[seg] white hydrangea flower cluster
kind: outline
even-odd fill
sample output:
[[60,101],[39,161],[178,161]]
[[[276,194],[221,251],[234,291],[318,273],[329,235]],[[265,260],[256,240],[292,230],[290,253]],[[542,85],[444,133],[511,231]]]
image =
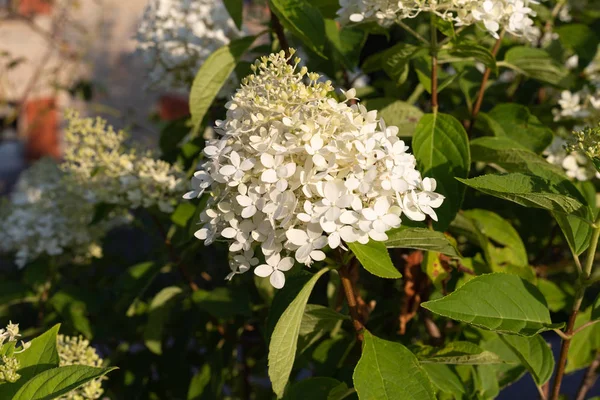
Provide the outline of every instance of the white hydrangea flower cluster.
[[[222,0],[150,0],[145,10],[144,15],[137,33],[138,51],[150,68],[149,77],[151,84],[173,89],[189,89],[197,71],[210,54],[233,39],[240,37],[240,33],[228,13]],[[233,74],[229,82],[221,92],[224,97],[231,92],[226,89],[235,87],[237,83]]]
[[561,137],[555,136],[553,141],[549,147],[544,152],[547,161],[551,163],[562,167],[569,178],[581,181],[587,181],[594,178],[600,178],[600,174],[596,170],[591,161],[582,153],[575,151],[567,151],[568,142]]
[[101,251],[97,241],[110,229],[124,220],[114,214],[90,226],[94,215],[94,205],[85,199],[77,188],[67,184],[64,179],[64,174],[52,159],[42,159],[22,173],[10,197],[0,208],[0,253],[16,253],[15,261],[18,266],[22,267],[28,262],[42,255],[56,256],[64,253],[68,248],[77,256],[88,258],[92,256],[100,257]]
[[[82,365],[94,367],[98,368],[103,366],[103,361],[99,356],[94,348],[90,345],[89,341],[80,336],[74,337],[62,335],[57,335],[57,349],[59,356],[59,366]],[[104,377],[95,379],[72,391],[58,398],[60,400],[95,400],[100,398],[104,392],[102,388],[102,380],[107,379]]]
[[20,374],[17,373],[20,367],[20,362],[14,355],[25,351],[31,344],[23,341],[22,340],[21,345],[17,350],[17,342],[19,337],[20,337],[18,324],[14,324],[10,321],[6,328],[0,329],[0,349],[6,345],[10,345],[3,351],[3,355],[0,359],[0,384],[5,383],[14,383],[20,378]]
[[598,120],[600,117],[600,88],[592,92],[587,86],[585,88],[576,92],[571,92],[567,90],[562,91],[558,104],[560,108],[553,109],[554,119],[556,121],[567,119],[584,120]]
[[192,190],[183,197],[189,199],[198,197],[207,189],[210,193],[208,204],[200,217],[202,227],[194,235],[208,245],[220,236],[226,239],[233,254],[228,278],[247,271],[260,262],[253,254],[258,245],[267,261],[253,270],[258,276],[269,277],[273,287],[282,288],[285,282],[284,272],[292,268],[295,260],[306,265],[325,259],[324,247],[345,248],[343,243],[367,243],[370,239],[384,242],[387,238],[386,231],[400,226],[402,213],[411,220],[437,219],[435,209],[443,203],[443,196],[435,192],[435,179],[425,178],[415,169],[416,162],[403,141],[398,138],[398,127],[387,127],[374,111],[368,111],[360,104],[349,105],[349,100],[354,100],[355,89],[345,92],[346,100],[339,102],[329,96],[333,90],[330,81],[320,82],[318,73],[308,73],[306,66],[296,71],[300,59],[296,58],[293,66],[282,52],[258,59],[253,66],[254,74],[244,78],[241,87],[226,106],[228,110],[226,119],[215,124],[220,138],[208,141],[203,153],[207,159],[192,179]]
[[394,0],[339,0],[340,8],[337,13],[341,23],[372,21],[386,27],[391,25],[397,20],[416,17],[420,12],[432,12],[448,21],[453,21],[456,26],[472,25],[480,22],[493,37],[498,38],[501,28],[516,36],[523,36],[533,41],[539,34],[539,30],[535,27],[532,19],[536,14],[528,5],[539,3],[534,0]]
[[67,114],[68,126],[65,131],[65,141],[64,162],[60,165],[74,185],[85,193],[85,197],[92,203],[106,203],[134,209],[140,207],[148,208],[156,206],[163,212],[171,212],[176,199],[184,190],[183,175],[179,168],[156,158],[149,152],[140,152],[125,146],[126,134],[122,131],[117,132],[102,119],[80,118],[76,112],[71,111]]

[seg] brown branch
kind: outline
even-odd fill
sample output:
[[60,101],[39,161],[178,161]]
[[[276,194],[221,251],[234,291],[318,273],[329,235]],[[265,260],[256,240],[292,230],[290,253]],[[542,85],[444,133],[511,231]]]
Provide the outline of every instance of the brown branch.
[[[189,287],[194,291],[200,290],[198,286],[194,281],[181,259],[178,255],[168,236],[168,235],[157,216],[150,214],[153,220],[159,231],[164,243],[168,250],[169,256],[171,260],[177,267],[181,274],[188,284]],[[204,280],[207,277],[203,276]]]
[[357,301],[357,297],[354,290],[354,286],[352,282],[350,269],[352,264],[346,263],[340,268],[338,270],[342,286],[348,305],[353,325],[356,332],[356,338],[361,344],[363,341],[363,333],[364,327]]
[[[469,133],[470,133],[475,123],[475,120],[480,110],[483,100],[490,74],[491,74],[491,68],[487,67],[484,72],[478,95],[476,102],[472,111],[471,122],[469,126]],[[491,52],[492,56],[495,58],[499,50],[504,34],[504,30],[502,30]]]
[[561,348],[556,376],[554,382],[551,399],[554,400],[558,400],[560,393],[560,389],[562,382],[564,376],[568,353],[572,338],[573,330],[577,314],[581,304],[581,297],[575,301],[572,312],[569,319],[565,333],[568,336],[562,340]]
[[290,50],[289,43],[285,35],[283,27],[280,22],[279,19],[271,9],[271,26],[278,39],[280,47],[284,50],[286,57],[289,58],[290,56]]
[[598,369],[600,366],[600,351],[598,351],[596,357],[592,363],[587,370],[583,380],[579,388],[576,396],[576,400],[584,400],[588,392],[594,385],[598,377]]

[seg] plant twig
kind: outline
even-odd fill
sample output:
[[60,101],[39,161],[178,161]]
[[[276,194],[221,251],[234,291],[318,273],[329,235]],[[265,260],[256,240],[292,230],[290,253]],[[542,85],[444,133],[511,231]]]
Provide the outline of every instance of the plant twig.
[[437,112],[438,106],[438,81],[437,72],[438,67],[437,52],[438,51],[437,44],[437,29],[435,23],[436,14],[431,13],[431,20],[430,24],[431,36],[431,52],[432,62],[431,85],[431,102],[434,112]]
[[600,367],[600,351],[598,351],[594,360],[587,370],[579,388],[576,396],[576,400],[584,400],[588,392],[594,385],[598,377],[598,370]]
[[[469,126],[469,132],[471,131],[475,123],[475,120],[480,110],[482,104],[488,81],[489,77],[491,73],[491,68],[487,67],[484,72],[478,95],[476,102],[473,108],[471,118],[471,122]],[[504,34],[504,30],[502,30],[491,52],[492,56],[495,58],[499,50]]]
[[600,227],[597,226],[600,219],[597,219],[595,225],[589,249],[588,250],[585,265],[582,273],[579,274],[576,292],[572,310],[565,333],[568,337],[562,341],[560,354],[557,371],[552,392],[551,400],[558,400],[561,386],[564,375],[568,352],[574,331],[574,325],[576,317],[581,305],[589,279],[590,278],[600,235]]
[[363,341],[363,332],[364,326],[361,319],[356,297],[351,277],[350,269],[351,265],[350,262],[344,264],[338,271],[346,300],[347,301],[353,326],[356,332],[356,338],[361,344]]
[[192,278],[187,269],[180,258],[177,254],[173,245],[168,237],[167,233],[161,223],[159,219],[152,213],[151,216],[160,233],[166,247],[167,247],[171,261],[176,265],[181,274],[188,284],[192,291],[196,291],[200,289],[199,288]]
[[427,45],[430,45],[429,41],[406,24],[401,20],[397,20],[396,23],[409,33],[418,40]]
[[286,57],[289,58],[290,56],[290,50],[289,43],[285,35],[283,27],[280,22],[279,19],[274,12],[270,9],[271,15],[271,26],[278,39],[280,46],[285,53]]

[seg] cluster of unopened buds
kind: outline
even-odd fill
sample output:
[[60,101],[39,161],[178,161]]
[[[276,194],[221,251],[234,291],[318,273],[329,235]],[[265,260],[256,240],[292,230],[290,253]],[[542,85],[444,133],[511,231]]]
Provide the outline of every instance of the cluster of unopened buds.
[[398,1],[382,0],[340,0],[339,18],[342,23],[372,21],[384,26],[389,26],[398,20],[415,17],[422,12],[431,12],[448,21],[452,21],[456,26],[466,26],[481,23],[492,36],[498,39],[500,30],[504,29],[515,36],[522,36],[534,41],[539,35],[539,29],[535,27],[532,19],[536,14],[528,5],[538,3],[533,0],[403,0]]
[[204,150],[206,159],[192,179],[192,190],[184,196],[189,199],[199,197],[207,190],[210,194],[207,206],[200,217],[202,227],[194,235],[208,244],[221,237],[227,240],[232,253],[229,278],[260,264],[253,251],[259,246],[266,262],[253,269],[258,276],[269,277],[273,287],[281,288],[285,281],[284,273],[297,262],[308,265],[325,259],[325,247],[345,249],[345,243],[388,240],[387,231],[401,226],[401,215],[420,222],[428,216],[436,220],[435,209],[442,204],[443,196],[435,192],[435,179],[423,178],[415,168],[416,162],[403,141],[398,138],[398,127],[386,125],[377,115],[377,111],[368,111],[361,104],[355,104],[355,90],[346,91],[344,101],[333,99],[331,82],[321,82],[318,74],[308,72],[305,66],[297,71],[298,57],[289,65],[294,50],[288,58],[283,52],[260,58],[252,67],[254,73],[243,80],[241,87],[227,104],[227,118],[216,123],[217,139],[209,140]]
[[[17,350],[17,342],[19,337],[20,337],[18,324],[14,324],[10,322],[5,328],[0,329],[0,348],[3,348],[3,353],[0,359],[0,384],[5,383],[14,383],[20,378],[20,374],[17,373],[20,367],[20,362],[14,355],[25,351],[31,344],[22,341],[20,346]],[[3,347],[11,342],[11,346]]]
[[[57,335],[57,349],[59,356],[59,366],[82,365],[99,368],[103,366],[103,361],[92,346],[89,341],[80,336],[77,337],[73,336]],[[102,388],[102,380],[107,378],[103,377],[94,379],[72,391],[60,397],[59,400],[95,400],[100,398],[104,392]]]

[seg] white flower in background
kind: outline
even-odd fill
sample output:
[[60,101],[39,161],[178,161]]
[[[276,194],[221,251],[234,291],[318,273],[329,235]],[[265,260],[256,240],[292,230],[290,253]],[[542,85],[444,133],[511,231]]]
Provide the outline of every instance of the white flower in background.
[[[197,71],[211,53],[241,35],[225,8],[222,0],[150,0],[145,10],[143,18],[137,32],[138,51],[144,58],[150,69],[149,78],[152,85],[158,85],[171,89],[189,89]],[[236,84],[234,74],[221,92],[224,98]]]
[[338,12],[338,19],[343,23],[370,21],[374,21],[385,27],[389,26],[399,19],[413,18],[422,12],[432,12],[446,20],[454,22],[456,26],[470,25],[480,23],[495,38],[499,38],[499,32],[503,27],[508,32],[516,36],[522,36],[534,41],[539,32],[534,26],[532,19],[536,14],[528,5],[538,3],[533,0],[401,0],[339,0],[340,8]]
[[226,120],[215,123],[218,138],[207,141],[204,153],[206,160],[192,180],[192,189],[185,198],[199,197],[206,190],[210,196],[205,210],[200,215],[201,228],[194,235],[208,244],[220,237],[227,239],[232,256],[228,278],[247,271],[255,264],[252,250],[259,247],[267,262],[254,269],[257,275],[270,278],[273,287],[282,287],[285,281],[284,272],[292,267],[293,259],[306,265],[325,260],[325,247],[345,249],[344,243],[387,240],[386,231],[400,226],[402,214],[413,220],[424,220],[427,215],[437,220],[434,209],[441,205],[444,197],[435,192],[435,179],[421,179],[414,156],[407,152],[408,148],[398,137],[398,127],[384,125],[375,111],[368,111],[360,104],[348,104],[356,95],[354,88],[345,92],[346,100],[340,102],[329,96],[333,90],[330,81],[322,82],[318,74],[308,72],[306,66],[297,71],[299,58],[292,67],[282,52],[259,59],[253,66],[254,73],[243,80],[241,87],[226,106],[228,110]]
[[[181,172],[177,167],[156,158],[149,152],[137,151],[125,145],[126,135],[122,130],[117,132],[102,119],[81,118],[74,112],[69,112],[66,117],[69,123],[65,131],[65,142],[64,161],[61,165],[72,185],[77,186],[92,203],[106,203],[134,209],[140,207],[148,208],[156,206],[163,212],[171,212],[176,198],[185,190]],[[201,186],[202,182],[196,183]]]
[[98,242],[109,229],[124,222],[123,215],[113,211],[105,218],[91,225],[94,215],[94,204],[87,200],[77,186],[70,186],[64,179],[64,174],[52,159],[42,159],[22,173],[10,197],[0,207],[0,253],[15,253],[15,262],[20,267],[42,255],[53,256],[61,255],[69,249],[77,256],[88,258],[98,255]]
[[566,148],[567,142],[565,139],[555,136],[553,141],[549,147],[544,152],[547,161],[553,164],[560,166],[564,169],[567,176],[578,181],[586,181],[595,178],[599,178],[600,176],[591,162],[586,156],[576,151],[568,152]]
[[[78,337],[73,337],[62,335],[57,335],[57,349],[59,356],[59,366],[81,365],[99,368],[103,366],[103,361],[98,355],[95,349],[90,345],[89,341],[80,336]],[[58,398],[60,400],[95,400],[100,398],[104,392],[101,381],[108,378],[104,377],[92,380],[80,387]]]

